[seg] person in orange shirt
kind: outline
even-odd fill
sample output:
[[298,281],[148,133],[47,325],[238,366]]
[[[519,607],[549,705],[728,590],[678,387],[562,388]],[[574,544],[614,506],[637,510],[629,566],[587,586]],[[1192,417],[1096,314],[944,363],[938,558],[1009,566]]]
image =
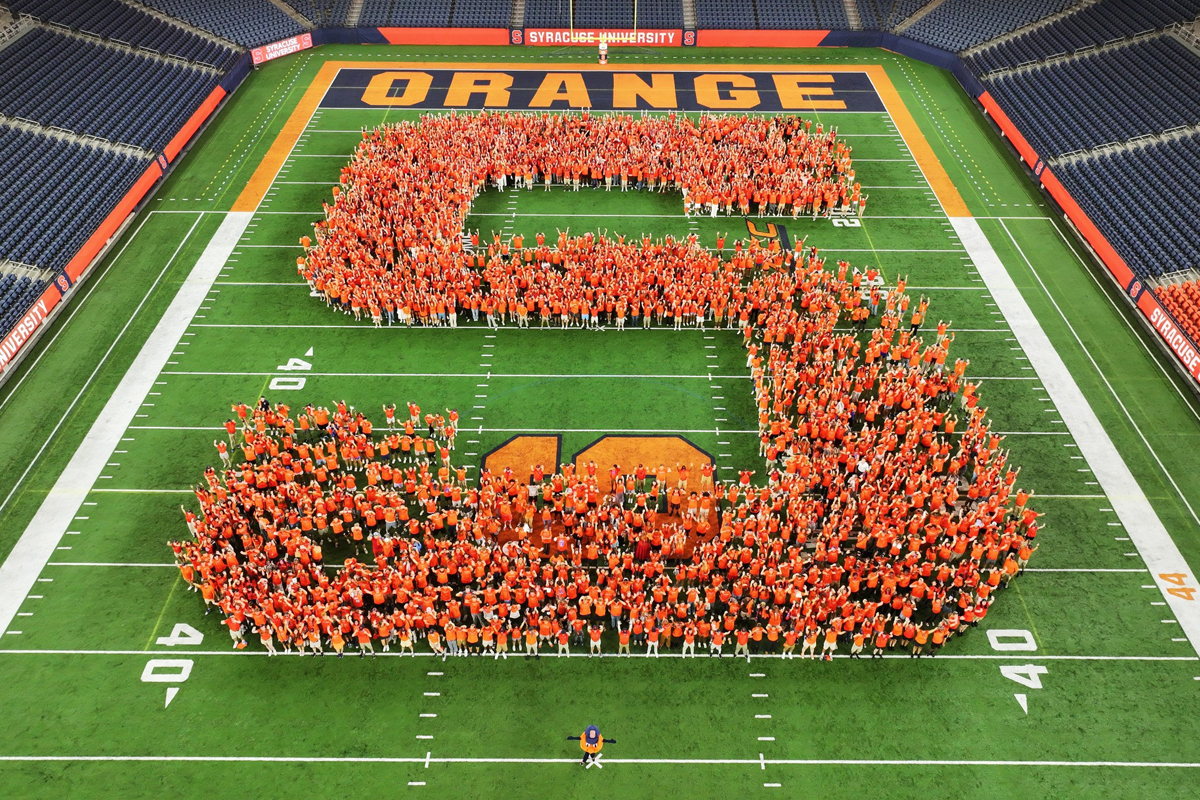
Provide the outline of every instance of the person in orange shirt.
[[589,634],[590,640],[589,657],[602,654],[602,634],[604,627],[603,623],[593,625],[589,626]]
[[822,660],[832,660],[833,654],[837,650],[838,628],[838,624],[836,620],[826,629],[822,651]]
[[540,655],[538,651],[538,633],[536,628],[532,626],[528,626],[525,630],[526,660],[532,657],[540,660]]
[[736,659],[739,655],[744,655],[748,663],[750,663],[749,641],[750,635],[748,630],[744,628],[739,628],[736,632],[736,645],[733,655]]
[[710,657],[721,657],[725,636],[724,630],[714,627],[710,641]]

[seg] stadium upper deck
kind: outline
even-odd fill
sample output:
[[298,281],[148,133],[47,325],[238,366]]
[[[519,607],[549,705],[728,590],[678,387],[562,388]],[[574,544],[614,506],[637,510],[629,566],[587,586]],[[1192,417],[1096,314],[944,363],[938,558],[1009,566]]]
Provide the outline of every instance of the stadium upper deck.
[[[495,29],[504,42],[560,40],[526,35],[526,29],[666,29],[682,35],[654,40],[692,44],[707,31],[725,31],[718,40],[752,43],[732,36],[738,30],[811,30],[811,44],[887,44],[953,69],[967,90],[1014,127],[1026,163],[1066,207],[1087,218],[1078,228],[1136,301],[1148,306],[1152,323],[1197,330],[1200,324],[1175,290],[1166,312],[1141,292],[1192,280],[1200,260],[1200,241],[1189,222],[1200,208],[1200,50],[1190,26],[1200,13],[1200,0],[1088,0],[1023,0],[1016,2],[889,0],[824,0],[803,4],[758,0],[737,3],[673,0],[624,4],[532,0],[516,8],[510,0],[469,0],[410,3],[393,0],[294,0],[284,7],[265,0],[153,0],[147,5],[112,0],[83,4],[54,0],[13,0],[10,10],[18,19],[0,34],[0,129],[9,157],[34,166],[26,179],[47,190],[22,199],[29,216],[42,221],[17,223],[0,232],[0,276],[7,261],[29,269],[3,298],[3,367],[38,324],[24,312],[54,303],[81,277],[108,237],[155,183],[214,107],[239,84],[253,60],[247,49],[312,31],[320,41],[398,41],[405,29],[472,29],[445,41],[478,41],[479,29]],[[101,76],[84,100],[72,83],[56,80],[52,64],[102,64]],[[1146,179],[1166,175],[1161,189]],[[1132,213],[1153,206],[1154,214]]]

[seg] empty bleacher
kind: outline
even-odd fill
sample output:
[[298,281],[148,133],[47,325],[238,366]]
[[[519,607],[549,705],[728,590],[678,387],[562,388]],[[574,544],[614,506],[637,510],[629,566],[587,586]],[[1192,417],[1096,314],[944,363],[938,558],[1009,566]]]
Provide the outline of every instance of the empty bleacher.
[[843,0],[754,0],[760,28],[767,28],[803,30],[826,29],[847,29],[849,25]]
[[1021,35],[982,49],[967,57],[966,62],[976,72],[985,73],[1080,50],[1150,30],[1162,29],[1174,23],[1194,19],[1200,15],[1200,0],[1102,0]]
[[1071,5],[1076,0],[954,0],[945,1],[904,31],[904,35],[942,49],[957,52],[1062,10]]
[[513,0],[455,0],[452,9],[450,25],[456,27],[508,27],[511,21],[513,10]]
[[990,92],[1014,120],[1037,152],[1044,158],[1200,122],[1200,57],[1172,37],[1163,36],[1073,59],[999,76],[985,82]]
[[1153,277],[1197,267],[1200,263],[1200,231],[1194,222],[1200,215],[1200,133],[1184,137],[1158,141],[1108,153],[1067,160],[1053,167],[1054,172],[1124,260],[1139,275]]
[[529,27],[542,27],[557,28],[570,27],[572,23],[571,15],[572,3],[568,0],[525,0],[525,25]]
[[448,27],[450,22],[451,0],[364,0],[359,26],[406,27]]
[[198,27],[212,32],[221,37],[248,47],[255,47],[302,33],[305,29],[286,13],[267,0],[145,0],[146,4]]
[[0,333],[6,332],[12,329],[25,313],[41,295],[46,285],[46,281],[27,275],[18,275],[5,269],[4,263],[0,260]]
[[215,86],[220,76],[214,72],[132,53],[75,37],[40,28],[31,30],[0,52],[0,73],[6,77],[0,85],[0,113],[148,149],[162,149]]
[[54,270],[64,267],[149,165],[150,158],[132,155],[55,136],[27,131],[10,125],[0,124],[0,163],[6,165],[5,178],[11,190],[0,198],[0,218],[6,222],[0,228],[0,260],[7,259]]
[[[932,0],[895,0],[891,4],[892,7],[885,27],[890,29],[895,27],[910,17],[926,5]],[[887,4],[887,0],[883,0],[883,4]]]
[[[635,28],[635,5],[633,0],[627,0],[620,2],[604,2],[600,0],[575,0],[575,26],[585,28],[607,28],[630,29]],[[681,0],[639,0],[636,6],[637,17],[636,27],[654,29],[675,29],[683,27],[683,14]],[[526,6],[527,14],[529,6],[528,2]]]
[[210,65],[221,70],[229,69],[239,56],[238,51],[203,37],[116,0],[90,0],[85,3],[74,0],[12,0],[11,6],[14,12],[29,15],[46,22],[52,22],[138,47],[145,48],[191,61]]

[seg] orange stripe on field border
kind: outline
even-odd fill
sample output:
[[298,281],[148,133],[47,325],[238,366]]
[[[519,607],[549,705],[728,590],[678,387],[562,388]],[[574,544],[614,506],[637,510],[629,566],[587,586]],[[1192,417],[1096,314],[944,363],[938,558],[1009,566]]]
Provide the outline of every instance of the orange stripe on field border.
[[871,78],[879,95],[929,184],[949,217],[971,217],[969,209],[898,93],[882,65],[868,65],[862,68]]
[[321,68],[306,92],[291,114],[246,185],[230,209],[235,212],[251,212],[256,210],[308,123],[336,74],[348,62],[326,62]]
[[[535,64],[440,62],[370,61],[327,61],[321,68],[232,207],[232,211],[254,211],[261,202],[338,72],[343,68],[368,69],[443,69],[525,71],[613,71],[610,65],[567,63],[541,63]],[[747,73],[756,72],[866,73],[910,151],[948,216],[967,217],[971,215],[965,203],[881,65],[805,65],[785,64],[745,66],[726,64],[622,64],[622,69],[650,70],[668,72],[697,71]]]

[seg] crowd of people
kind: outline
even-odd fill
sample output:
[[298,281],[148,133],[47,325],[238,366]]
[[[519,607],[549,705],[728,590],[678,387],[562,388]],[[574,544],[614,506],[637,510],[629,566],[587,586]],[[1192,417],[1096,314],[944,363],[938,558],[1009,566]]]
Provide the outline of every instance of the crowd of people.
[[477,231],[468,247],[462,242],[463,226],[474,199],[488,187],[587,186],[681,192],[688,213],[861,213],[866,201],[854,176],[849,147],[832,132],[796,118],[709,116],[703,118],[613,115],[518,115],[485,113],[470,115],[446,115],[381,127],[367,132],[313,236],[302,239],[307,253],[298,259],[297,270],[319,296],[358,319],[368,315],[376,324],[456,325],[460,315],[544,326],[597,321],[603,315],[615,324],[650,324],[651,315],[681,325],[696,318],[695,309],[710,302],[718,314],[741,269],[762,263],[766,255],[735,245],[732,260],[701,252],[695,240],[631,240],[592,233],[571,237],[567,231],[527,242],[522,235],[480,243]]
[[[362,288],[388,284],[398,269],[419,282],[431,314],[477,296],[488,316],[542,313],[574,325],[596,317],[639,324],[724,324],[741,330],[758,416],[764,480],[745,468],[734,481],[715,480],[707,463],[693,480],[685,466],[513,465],[471,476],[453,460],[458,414],[387,405],[381,428],[353,406],[236,405],[218,445],[224,469],[209,468],[195,492],[200,511],[184,510],[191,538],[171,543],[184,578],[225,619],[235,648],[256,637],[270,653],[415,652],[418,647],[446,657],[589,653],[831,657],[834,653],[934,655],[946,641],[976,625],[1037,548],[1038,518],[966,372],[967,361],[949,359],[953,335],[944,323],[925,329],[926,299],[911,301],[902,279],[884,293],[875,274],[827,262],[816,247],[707,249],[690,240],[629,243],[598,236],[566,237],[528,259],[518,247],[469,266],[444,236],[395,247],[409,233],[371,229],[364,208],[424,209],[416,197],[385,202],[415,158],[383,153],[402,150],[416,129],[399,126],[370,135],[302,268]],[[628,122],[630,146],[652,147],[661,128],[714,146],[733,141],[752,149],[777,139],[779,121]],[[541,177],[544,162],[518,158],[534,141],[529,126],[577,137],[577,159],[598,130],[612,137],[620,118],[556,122],[534,117],[516,126],[507,162]],[[477,164],[458,200],[506,172],[499,155],[450,164]],[[439,134],[449,141],[480,124],[493,132],[505,117],[443,119]],[[390,166],[382,173],[356,171],[363,161]],[[373,247],[380,235],[396,237],[381,251]],[[351,556],[327,565],[325,550]],[[384,260],[369,267],[344,255]]]

